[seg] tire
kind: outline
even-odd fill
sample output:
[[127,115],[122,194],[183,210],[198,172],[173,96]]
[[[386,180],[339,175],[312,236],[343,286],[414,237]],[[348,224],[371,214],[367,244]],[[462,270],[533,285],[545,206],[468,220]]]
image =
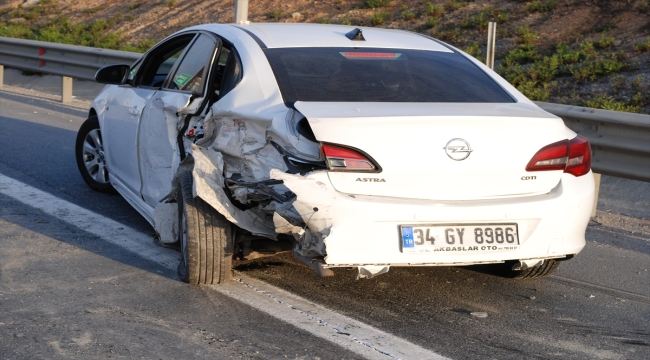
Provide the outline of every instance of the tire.
[[223,284],[232,278],[233,238],[233,227],[224,217],[208,204],[198,197],[193,197],[192,184],[192,176],[190,172],[184,172],[179,175],[179,192],[177,199],[179,206],[179,231],[181,254],[181,260],[178,267],[178,272],[180,279],[187,283],[204,285],[215,284]]
[[516,261],[507,261],[504,263],[492,265],[492,269],[499,275],[503,277],[515,279],[536,279],[544,277],[555,271],[560,266],[560,262],[556,260],[548,259],[544,261],[542,265],[533,267],[521,271],[511,270]]
[[83,179],[93,190],[104,193],[116,193],[109,180],[109,175],[104,156],[103,142],[98,120],[96,116],[91,116],[83,123],[78,132],[75,145],[75,154],[77,165]]

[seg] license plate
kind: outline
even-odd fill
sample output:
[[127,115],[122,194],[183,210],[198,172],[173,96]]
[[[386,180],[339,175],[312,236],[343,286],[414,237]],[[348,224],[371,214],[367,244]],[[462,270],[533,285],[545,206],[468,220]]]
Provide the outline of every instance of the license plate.
[[428,225],[400,225],[402,252],[409,253],[450,252],[457,253],[502,251],[519,250],[518,228],[516,223],[500,223],[498,224],[450,224]]

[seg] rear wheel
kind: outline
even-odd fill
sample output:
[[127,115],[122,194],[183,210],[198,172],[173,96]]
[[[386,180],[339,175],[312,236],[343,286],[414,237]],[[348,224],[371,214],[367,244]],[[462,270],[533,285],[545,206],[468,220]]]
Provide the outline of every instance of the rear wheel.
[[192,184],[192,176],[190,172],[184,172],[179,175],[179,181],[180,187],[177,199],[179,206],[179,230],[181,253],[181,260],[177,270],[181,279],[190,284],[220,284],[232,279],[233,235],[232,226],[224,217],[208,204],[198,197],[193,197]]
[[103,142],[98,120],[96,116],[91,116],[83,123],[78,132],[75,145],[75,154],[78,167],[82,177],[87,184],[94,190],[105,193],[116,193],[109,181],[109,175],[105,160]]
[[497,274],[503,277],[518,279],[534,279],[544,277],[555,271],[560,266],[560,261],[549,259],[544,261],[541,265],[517,271],[512,269],[516,262],[517,261],[506,261],[505,263],[493,264],[492,267]]

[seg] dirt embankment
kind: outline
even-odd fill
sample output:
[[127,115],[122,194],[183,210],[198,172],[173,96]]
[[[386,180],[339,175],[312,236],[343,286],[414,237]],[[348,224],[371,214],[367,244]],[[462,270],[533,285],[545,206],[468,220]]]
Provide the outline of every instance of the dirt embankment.
[[[496,62],[500,73],[533,100],[575,104],[620,110],[650,113],[650,2],[646,0],[531,0],[476,0],[472,1],[450,0],[334,0],[318,1],[296,0],[250,0],[249,20],[253,22],[312,22],[405,29],[434,36],[462,49],[481,60],[486,52],[487,21],[498,22]],[[74,24],[90,24],[104,20],[105,31],[118,33],[124,43],[148,45],[178,30],[195,24],[233,22],[234,0],[191,0],[82,0],[0,0],[0,27],[19,24],[31,26],[63,15]],[[25,18],[29,8],[35,6],[54,8],[47,15]],[[567,44],[568,48],[560,51],[558,44]]]

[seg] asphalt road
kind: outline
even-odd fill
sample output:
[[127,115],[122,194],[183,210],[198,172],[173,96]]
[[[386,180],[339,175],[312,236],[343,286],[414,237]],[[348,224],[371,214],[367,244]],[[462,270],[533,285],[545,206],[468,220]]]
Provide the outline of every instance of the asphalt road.
[[[446,268],[392,268],[388,273],[369,280],[354,281],[354,271],[335,268],[336,277],[319,279],[313,271],[287,255],[236,263],[238,273],[263,281],[450,358],[513,359],[646,359],[650,351],[650,209],[643,183],[604,177],[598,214],[587,230],[588,245],[578,257],[563,264],[553,276],[539,281],[513,281],[497,277],[484,267]],[[192,287],[179,282],[173,269],[134,253],[13,198],[0,193],[0,359],[47,358],[318,358],[323,359],[362,358],[357,354],[207,287]],[[0,173],[149,236],[154,230],[119,196],[94,193],[83,183],[75,166],[73,147],[76,131],[85,118],[84,104],[64,105],[56,102],[56,97],[11,88],[0,91]],[[487,318],[472,317],[473,312],[487,312]]]

